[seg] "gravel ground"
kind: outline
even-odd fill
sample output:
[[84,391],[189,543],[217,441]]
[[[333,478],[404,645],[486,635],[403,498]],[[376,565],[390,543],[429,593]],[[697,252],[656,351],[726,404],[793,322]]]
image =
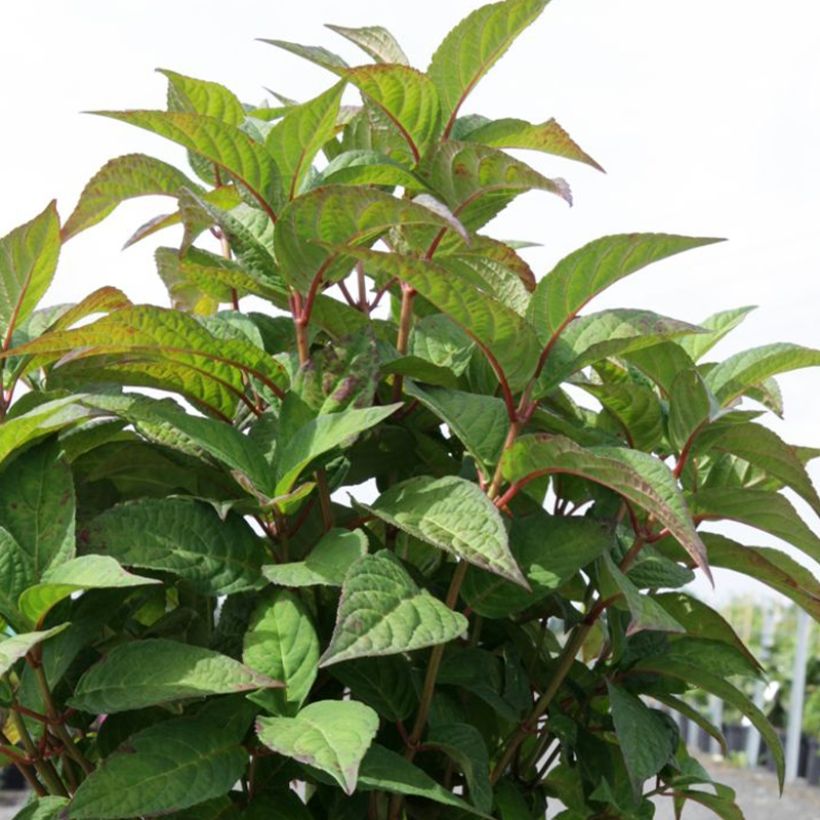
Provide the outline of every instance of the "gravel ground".
[[[706,759],[701,759],[702,764],[718,779],[736,790],[739,804],[745,815],[746,820],[817,820],[820,816],[820,788],[806,786],[804,780],[787,786],[782,798],[778,799],[776,781],[772,773],[762,770],[749,771]],[[27,793],[0,792],[0,820],[11,820],[27,798]],[[704,807],[690,803],[684,810],[682,820],[715,820],[715,816]],[[670,801],[659,799],[655,820],[675,820]]]

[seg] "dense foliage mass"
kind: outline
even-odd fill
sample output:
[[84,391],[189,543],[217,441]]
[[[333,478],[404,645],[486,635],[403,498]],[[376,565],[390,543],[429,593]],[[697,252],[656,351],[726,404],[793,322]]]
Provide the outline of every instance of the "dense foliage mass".
[[[741,544],[700,530],[702,521],[732,519],[781,537],[817,560],[820,542],[780,491],[786,487],[820,510],[805,464],[818,451],[787,445],[758,419],[782,408],[774,374],[820,363],[820,351],[773,343],[714,362],[709,351],[748,311],[719,312],[696,325],[641,310],[586,311],[593,297],[629,273],[715,240],[656,234],[609,235],[583,246],[538,280],[514,243],[493,238],[483,229],[515,196],[535,189],[569,201],[568,183],[544,175],[503,149],[529,149],[598,167],[555,120],[489,119],[463,110],[468,94],[548,0],[508,0],[477,9],[445,37],[425,73],[410,67],[398,42],[383,28],[330,28],[364,50],[372,62],[352,65],[324,48],[269,41],[328,69],[336,82],[312,101],[248,106],[221,85],[168,71],[167,110],[100,112],[165,137],[186,149],[193,175],[145,155],[120,156],[101,167],[64,222],[54,204],[0,240],[0,331],[3,391],[0,406],[0,607],[7,637],[0,643],[3,754],[23,771],[36,794],[20,818],[282,818],[289,820],[495,817],[504,820],[540,819],[553,800],[564,818],[651,818],[653,794],[704,804],[726,819],[741,817],[732,791],[718,784],[689,756],[664,705],[684,713],[720,740],[721,732],[685,700],[688,689],[713,693],[750,718],[783,766],[777,737],[733,679],[759,675],[759,666],[725,619],[680,588],[714,565],[751,575],[819,616],[820,588],[810,573],[778,550]],[[111,286],[70,305],[38,309],[65,242],[100,221],[127,198],[166,195],[173,207],[135,232],[133,243],[175,224],[185,226],[180,247],[159,247],[155,259],[174,306],[135,305]],[[250,294],[269,310],[241,310]]]

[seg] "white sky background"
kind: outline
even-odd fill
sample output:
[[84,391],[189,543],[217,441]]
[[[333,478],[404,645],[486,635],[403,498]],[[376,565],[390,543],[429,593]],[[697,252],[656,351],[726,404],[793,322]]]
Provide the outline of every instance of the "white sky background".
[[[729,242],[684,254],[632,276],[597,299],[592,308],[640,307],[694,322],[719,309],[751,304],[761,306],[718,350],[721,355],[776,340],[820,346],[817,312],[820,307],[820,10],[808,0],[688,0],[554,0],[472,95],[463,111],[541,121],[553,115],[608,171],[604,176],[582,165],[529,153],[526,158],[547,174],[564,176],[571,183],[576,205],[571,209],[549,194],[533,193],[520,199],[491,226],[494,236],[539,241],[545,247],[524,252],[539,276],[570,250],[602,234],[627,231],[658,231],[729,238]],[[415,65],[424,69],[439,40],[480,0],[417,0],[407,3],[366,0],[281,2],[249,0],[142,0],[132,3],[103,0],[0,2],[0,139],[3,190],[0,199],[0,235],[34,216],[55,196],[65,220],[84,184],[108,158],[138,150],[184,166],[184,152],[162,139],[118,122],[78,113],[89,109],[164,108],[166,79],[152,71],[159,66],[226,85],[247,102],[261,102],[265,86],[297,99],[310,98],[332,84],[329,73],[254,39],[259,36],[327,46],[356,63],[361,52],[320,24],[384,25],[396,34]],[[116,285],[136,301],[168,304],[154,269],[153,248],[176,241],[172,231],[122,252],[119,247],[140,223],[169,209],[170,200],[146,199],[121,206],[111,218],[67,243],[47,303],[73,301],[102,284]],[[788,419],[772,424],[788,442],[820,446],[820,370],[781,376]],[[734,574],[719,573],[718,596],[751,588]],[[732,536],[753,544],[776,543],[758,533],[734,526]],[[811,527],[818,521],[800,504]]]

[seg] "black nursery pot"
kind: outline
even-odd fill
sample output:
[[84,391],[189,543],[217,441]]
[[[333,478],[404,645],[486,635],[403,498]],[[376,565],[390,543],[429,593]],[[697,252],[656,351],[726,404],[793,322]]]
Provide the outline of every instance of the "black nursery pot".
[[808,739],[807,748],[807,755],[806,776],[807,780],[810,785],[820,785],[820,740],[816,737],[812,737]]
[[724,731],[724,735],[726,739],[728,750],[731,752],[743,752],[746,748],[749,730],[749,727],[738,724],[730,724],[725,727]]

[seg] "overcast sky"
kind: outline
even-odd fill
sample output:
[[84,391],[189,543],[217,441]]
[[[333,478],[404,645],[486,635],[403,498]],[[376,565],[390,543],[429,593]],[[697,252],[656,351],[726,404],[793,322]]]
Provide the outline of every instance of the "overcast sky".
[[[607,170],[606,176],[568,161],[528,155],[542,171],[568,179],[577,203],[570,209],[548,194],[532,193],[520,199],[492,225],[493,235],[544,243],[526,254],[539,276],[570,250],[602,234],[626,231],[662,231],[729,238],[729,242],[684,254],[633,276],[598,299],[594,307],[642,307],[694,322],[719,309],[751,304],[760,306],[718,351],[724,354],[773,340],[820,346],[820,238],[820,12],[807,0],[688,0],[554,0],[472,95],[463,111],[541,121],[553,115]],[[325,71],[253,39],[261,36],[324,45],[357,62],[360,52],[320,24],[383,25],[395,32],[414,64],[424,69],[437,43],[456,22],[481,3],[476,0],[416,0],[412,3],[249,0],[142,0],[133,4],[104,0],[31,0],[0,4],[0,97],[3,194],[0,198],[0,235],[39,212],[54,196],[65,219],[88,178],[110,157],[139,150],[183,165],[184,151],[125,124],[79,113],[90,109],[164,108],[165,79],[153,70],[160,67],[223,83],[249,103],[263,100],[265,86],[297,99],[313,97],[333,81]],[[120,246],[139,224],[168,209],[168,201],[146,199],[123,205],[108,221],[68,242],[48,302],[71,301],[104,283],[119,286],[135,301],[168,303],[153,266],[153,245],[174,243],[172,233],[122,252]],[[788,442],[820,446],[820,370],[782,376],[787,420],[773,425]],[[737,587],[735,578],[722,575],[721,597]],[[749,544],[776,543],[751,530]],[[812,528],[818,522],[801,506]]]

